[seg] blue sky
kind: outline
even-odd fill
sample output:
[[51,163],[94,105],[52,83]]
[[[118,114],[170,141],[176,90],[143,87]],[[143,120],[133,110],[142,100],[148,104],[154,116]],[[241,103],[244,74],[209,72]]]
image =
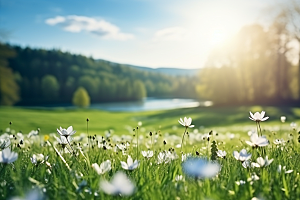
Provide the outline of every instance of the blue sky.
[[13,44],[38,48],[51,49],[55,48],[70,52],[121,63],[152,67],[198,68],[203,67],[210,52],[213,48],[235,34],[242,26],[256,22],[261,23],[265,20],[262,15],[263,9],[275,2],[270,0],[148,0],[42,0],[0,0],[0,30],[10,33],[3,41]]

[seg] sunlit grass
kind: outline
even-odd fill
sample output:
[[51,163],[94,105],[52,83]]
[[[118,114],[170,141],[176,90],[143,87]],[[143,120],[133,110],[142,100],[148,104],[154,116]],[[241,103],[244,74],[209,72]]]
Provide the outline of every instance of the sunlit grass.
[[[131,129],[135,128],[140,121],[143,123],[142,127],[145,132],[154,132],[159,130],[163,133],[167,132],[171,134],[176,134],[179,127],[176,123],[178,119],[186,116],[192,118],[196,129],[205,129],[206,132],[212,129],[216,131],[233,131],[242,133],[252,128],[256,128],[255,124],[248,120],[249,111],[255,112],[256,111],[265,110],[270,118],[269,120],[264,123],[264,127],[273,126],[281,126],[288,127],[292,121],[300,124],[300,108],[294,108],[284,107],[280,108],[272,107],[265,107],[255,106],[253,107],[225,107],[217,108],[213,107],[203,108],[199,108],[179,109],[163,111],[131,112],[109,112],[94,110],[87,110],[82,109],[74,110],[57,109],[49,110],[43,110],[20,108],[0,107],[0,129],[4,130],[12,122],[12,128],[17,131],[21,130],[23,133],[27,133],[40,127],[41,134],[56,132],[56,128],[61,127],[67,127],[71,125],[80,133],[86,133],[86,119],[89,118],[89,132],[91,135],[98,134],[104,134],[105,131],[112,129],[117,135],[128,134]],[[278,124],[282,115],[286,116],[287,120],[285,124]]]
[[[298,129],[289,127],[289,122],[282,124],[277,116],[286,115],[288,120],[294,119],[299,116],[293,114],[298,112],[298,108],[292,108],[288,111],[279,113],[284,109],[266,108],[266,114],[271,119],[262,123],[262,132],[270,142],[266,147],[253,148],[244,142],[250,139],[246,132],[256,127],[254,122],[249,119],[249,109],[254,112],[258,110],[247,107],[234,108],[184,109],[169,111],[156,111],[140,113],[110,113],[84,110],[62,111],[35,111],[23,109],[1,108],[1,114],[7,113],[6,121],[11,116],[16,116],[12,128],[13,130],[16,122],[27,114],[37,119],[36,123],[44,122],[49,114],[49,125],[40,127],[43,130],[50,126],[53,133],[44,131],[42,135],[32,136],[28,138],[26,134],[18,134],[12,130],[6,130],[6,136],[10,135],[11,147],[12,151],[18,153],[18,159],[11,164],[0,164],[0,198],[6,199],[15,196],[23,196],[30,191],[40,193],[49,199],[184,199],[296,199],[300,196],[299,181],[300,164],[299,166],[300,150]],[[182,169],[182,153],[200,159],[213,160],[212,144],[214,140],[218,150],[225,150],[227,154],[225,158],[218,157],[214,162],[219,163],[221,167],[219,172],[210,179],[203,177],[199,179],[191,176]],[[134,185],[134,191],[128,192],[129,196],[117,194],[110,195],[98,185],[104,180],[110,181],[116,173],[122,171]],[[243,148],[252,155],[251,162],[257,162],[258,157],[273,159],[272,163],[266,167],[244,168],[241,161],[236,160],[233,155],[234,150],[240,152]],[[56,128],[62,127],[67,128],[70,124],[78,131],[73,135],[72,148],[67,144],[68,149],[63,150],[54,137],[60,136],[56,133]],[[104,126],[96,125],[95,132],[100,127],[104,130],[89,138],[87,134],[81,134],[76,127],[82,127],[82,131],[85,132],[86,118],[89,117],[90,121],[89,127],[93,126],[93,118],[99,115],[105,116],[101,123],[109,123]],[[181,137],[186,127],[179,125],[177,115],[192,117],[195,128],[188,128],[188,133],[184,139],[181,153]],[[199,125],[198,121],[204,122],[209,119],[213,121],[211,114],[215,114],[217,129],[223,131],[217,131],[211,126],[207,125],[207,130],[213,130],[210,135],[203,129],[198,129]],[[112,169],[99,175],[92,166],[93,162],[99,164],[110,159]],[[127,161],[129,154],[133,160],[138,159],[139,165],[131,170],[127,170],[121,165],[121,161]],[[50,157],[39,164],[30,162],[33,154],[42,154]],[[141,129],[145,126],[162,126],[160,131],[153,131],[152,135]],[[153,156],[149,158],[144,158],[141,151],[153,150]],[[159,153],[170,152],[166,160],[159,160]],[[115,131],[109,134],[104,132],[107,126],[111,126]],[[124,126],[129,124],[136,130],[123,130]],[[275,144],[274,140],[283,138],[283,144]],[[171,130],[177,137],[167,134],[166,130]],[[229,126],[220,126],[225,122],[219,121],[222,117]],[[2,125],[3,115],[1,121],[1,128],[6,129],[6,124]],[[280,164],[282,168],[281,173],[277,172]],[[25,117],[23,124],[31,120]],[[137,128],[138,121],[142,121],[142,125]],[[58,124],[60,120],[69,125]],[[139,140],[138,144],[136,139],[139,134]],[[29,130],[34,129],[27,125]],[[172,127],[163,129],[164,126]],[[244,135],[238,138],[238,134]],[[108,120],[108,116],[113,118]],[[245,120],[240,119],[244,116]]]

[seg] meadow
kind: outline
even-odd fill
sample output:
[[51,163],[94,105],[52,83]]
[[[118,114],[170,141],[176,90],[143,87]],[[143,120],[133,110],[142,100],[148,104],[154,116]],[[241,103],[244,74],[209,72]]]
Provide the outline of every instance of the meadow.
[[246,131],[257,127],[248,119],[249,111],[256,111],[265,110],[271,118],[263,124],[266,126],[279,126],[280,118],[283,115],[287,117],[287,123],[280,125],[288,127],[291,122],[300,122],[300,108],[290,107],[272,107],[250,106],[245,106],[241,107],[206,107],[179,109],[159,111],[133,112],[109,112],[97,110],[81,109],[66,109],[62,108],[50,109],[33,109],[13,107],[0,107],[0,130],[4,131],[6,127],[10,127],[10,122],[12,122],[11,126],[14,130],[28,133],[32,130],[40,129],[40,134],[56,133],[56,128],[63,127],[67,127],[73,125],[78,133],[87,133],[87,124],[86,120],[89,119],[89,134],[103,135],[105,131],[113,130],[115,135],[129,134],[138,124],[138,122],[142,122],[142,126],[146,132],[154,132],[159,130],[163,133],[167,132],[171,134],[182,135],[181,130],[176,130],[179,126],[177,122],[179,118],[186,116],[191,117],[196,129],[205,129],[206,132],[212,130],[224,132],[234,131],[240,133],[246,133]]
[[[108,112],[84,109],[68,110],[61,108],[49,110],[8,107],[0,107],[1,150],[0,163],[0,199],[178,199],[298,199],[300,195],[299,182],[300,136],[297,124],[300,124],[300,108],[278,107],[221,107],[193,108],[162,111],[132,112]],[[267,121],[255,113],[256,122],[249,119],[249,112],[266,111]],[[177,122],[182,117],[182,123]]]

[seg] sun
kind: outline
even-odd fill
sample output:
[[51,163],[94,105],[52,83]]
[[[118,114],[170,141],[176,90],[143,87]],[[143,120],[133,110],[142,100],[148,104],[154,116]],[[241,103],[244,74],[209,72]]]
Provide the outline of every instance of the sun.
[[211,19],[210,23],[206,27],[209,32],[209,38],[207,38],[212,46],[215,46],[220,45],[235,35],[242,26],[240,22],[236,19],[237,17],[233,14],[228,14],[227,12],[223,11],[225,13],[220,12],[217,16],[214,16],[214,15],[210,17]]
[[201,35],[202,38],[198,39],[203,41],[211,47],[220,45],[230,39],[246,24],[247,20],[247,13],[242,13],[238,6],[231,6],[230,4],[218,2],[207,2],[205,3],[191,5],[187,11],[188,21],[190,25],[197,34],[194,35]]
[[221,28],[217,28],[211,31],[211,32],[209,41],[211,45],[215,46],[220,44],[224,42],[229,37],[225,30]]

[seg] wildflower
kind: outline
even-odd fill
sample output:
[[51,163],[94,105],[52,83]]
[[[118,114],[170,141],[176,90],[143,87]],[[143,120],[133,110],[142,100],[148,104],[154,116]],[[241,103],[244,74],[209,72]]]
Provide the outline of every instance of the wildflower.
[[23,140],[24,138],[23,134],[20,132],[19,133],[18,131],[17,136],[20,140]]
[[32,132],[31,130],[27,136],[29,138],[33,136],[37,136],[39,133],[39,131],[37,130],[32,130]]
[[240,153],[236,151],[233,152],[233,156],[237,159],[235,160],[238,160],[243,162],[250,159],[252,155],[253,154],[248,154],[246,150],[247,149],[242,149],[240,152]]
[[286,120],[286,116],[281,116],[280,119],[283,124]]
[[166,158],[166,153],[164,152],[160,152],[158,155],[158,159],[157,163],[160,164],[164,162],[166,163],[169,162]]
[[147,151],[142,151],[142,155],[146,158],[150,158],[153,157],[153,151],[149,151],[151,150]]
[[133,163],[133,160],[130,155],[128,155],[127,162],[127,163],[123,161],[120,161],[121,163],[122,168],[126,170],[133,170],[137,168],[139,164],[139,163],[136,159]]
[[258,157],[257,160],[256,159],[258,165],[255,166],[257,167],[265,167],[269,165],[273,162],[274,159],[271,159],[269,160],[267,155],[265,159],[261,158],[263,157]]
[[291,173],[294,171],[292,170],[287,170],[286,172],[286,166],[283,166],[283,168],[280,164],[277,169],[277,172],[280,173],[283,171],[284,173],[289,174],[287,173]]
[[244,185],[246,182],[243,180],[238,181],[234,182],[238,185]]
[[263,147],[268,145],[269,143],[269,142],[265,136],[261,136],[259,137],[257,133],[255,133],[250,136],[251,143],[250,141],[247,141],[245,142],[251,146],[256,147]]
[[242,165],[244,168],[248,168],[251,167],[251,162],[248,160],[247,160],[243,162]]
[[181,117],[179,121],[178,119],[178,121],[181,125],[186,127],[193,128],[194,126],[195,125],[191,125],[192,119],[191,118],[186,118],[185,116],[183,121]]
[[243,162],[242,165],[244,168],[249,168],[252,167],[250,168],[260,167],[260,165],[254,162],[249,161],[251,160],[247,160]]
[[11,149],[9,148],[7,148],[1,151],[0,152],[0,163],[4,163],[8,164],[13,162],[17,160],[18,156],[19,155],[15,152],[11,152]]
[[217,152],[217,156],[221,158],[225,158],[227,153],[225,152],[227,151],[218,150]]
[[125,151],[126,149],[126,145],[124,144],[116,144],[116,147],[121,151]]
[[0,150],[6,149],[6,148],[10,146],[11,142],[9,138],[0,138]]
[[247,181],[250,182],[251,186],[253,183],[253,181],[256,181],[260,179],[254,172],[251,176],[251,177],[248,178]]
[[93,163],[92,166],[92,168],[96,171],[98,175],[103,174],[111,170],[111,161],[109,160],[107,160],[103,162],[100,164],[100,168],[99,165],[97,163]]
[[201,158],[189,158],[182,164],[183,170],[186,174],[196,178],[211,178],[215,176],[219,173],[221,166],[216,162],[211,162],[205,159]]
[[112,132],[114,131],[112,130],[107,130],[109,131],[105,131],[105,137],[108,138],[110,137]]
[[74,127],[70,126],[66,129],[63,129],[61,126],[60,129],[57,129],[58,135],[59,133],[62,137],[63,136],[67,137],[72,135],[76,133],[75,129],[74,131],[73,128]]
[[32,163],[32,164],[36,165],[44,163],[46,160],[47,162],[48,156],[46,156],[45,158],[43,154],[36,154],[38,155],[32,154],[34,155],[30,158]]
[[55,136],[54,136],[57,140],[59,144],[64,146],[65,145],[66,145],[73,140],[72,139],[70,136],[64,137],[66,136],[60,136],[60,138],[59,138]]
[[298,126],[297,125],[295,122],[291,122],[290,126],[292,126],[290,127],[294,129]]
[[9,136],[10,138],[15,140],[16,144],[19,144],[20,145],[24,143],[24,137],[22,133],[20,132],[19,132],[15,135],[16,134],[12,134]]
[[285,143],[286,142],[282,139],[275,139],[275,141],[273,143],[276,145],[280,145]]
[[49,135],[44,135],[44,141],[48,141],[49,139]]
[[250,112],[250,116],[252,117],[248,117],[252,120],[258,122],[262,121],[266,121],[269,117],[264,117],[265,113],[265,111],[260,112],[262,113],[257,112],[254,114],[252,114],[251,110]]
[[191,125],[192,120],[191,118],[186,118],[185,116],[183,121],[181,117],[180,120],[178,120],[179,123],[185,127],[186,127],[182,137],[181,146],[181,150],[179,151],[182,151],[183,144],[185,133],[186,135],[187,129],[188,128],[193,128],[194,126],[195,125]]
[[135,187],[134,185],[127,177],[123,172],[117,172],[114,176],[111,182],[105,181],[107,180],[102,180],[100,183],[100,188],[106,193],[110,195],[124,195],[128,196],[134,193]]
[[43,195],[42,191],[41,191],[38,189],[33,189],[27,193],[25,197],[26,198],[18,197],[14,197],[9,200],[42,200],[47,198]]
[[171,153],[170,151],[162,151],[164,152],[160,152],[158,155],[158,159],[157,164],[165,163],[169,163],[169,162],[178,158],[177,154],[176,153],[176,152]]
[[176,183],[177,182],[182,181],[184,181],[184,179],[182,175],[176,175],[175,178]]

